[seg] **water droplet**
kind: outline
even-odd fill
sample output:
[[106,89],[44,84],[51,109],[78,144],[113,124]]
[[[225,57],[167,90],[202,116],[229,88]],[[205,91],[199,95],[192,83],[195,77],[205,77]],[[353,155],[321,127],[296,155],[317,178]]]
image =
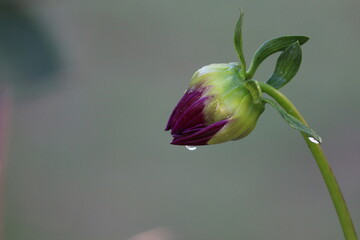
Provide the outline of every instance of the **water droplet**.
[[197,147],[195,146],[186,146],[186,147],[188,150],[193,151],[197,149]]
[[316,144],[320,144],[322,141],[322,140],[319,136],[319,140],[318,140],[313,137],[308,137],[308,139],[312,142]]

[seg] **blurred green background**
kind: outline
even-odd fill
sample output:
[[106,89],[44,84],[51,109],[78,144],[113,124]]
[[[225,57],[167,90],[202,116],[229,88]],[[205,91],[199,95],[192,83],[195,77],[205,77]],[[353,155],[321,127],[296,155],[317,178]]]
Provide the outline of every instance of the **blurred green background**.
[[[169,145],[170,134],[163,131],[169,115],[186,88],[193,73],[206,64],[236,61],[237,56],[232,44],[233,30],[241,7],[245,10],[244,35],[245,56],[249,62],[253,53],[264,40],[283,35],[305,35],[311,38],[303,47],[303,63],[297,76],[282,91],[294,102],[310,124],[323,138],[323,147],[341,186],[356,228],[360,233],[360,150],[359,146],[360,98],[360,51],[358,46],[360,35],[360,2],[356,0],[257,1],[173,0],[108,0],[98,1],[80,0],[46,1],[20,1],[21,9],[37,27],[41,37],[34,52],[28,52],[34,61],[39,60],[39,74],[26,71],[29,61],[7,64],[7,57],[0,60],[2,85],[11,89],[13,99],[8,157],[6,165],[6,191],[5,230],[6,240],[113,240],[117,239],[166,240],[273,239],[281,240],[326,239],[342,239],[342,233],[332,203],[316,165],[300,135],[286,125],[278,114],[269,106],[261,117],[255,130],[250,136],[239,141],[189,151],[183,147]],[[275,56],[265,61],[254,77],[259,80],[268,80],[276,61]],[[35,79],[25,84],[12,84],[24,79]],[[13,72],[25,71],[21,77]]]

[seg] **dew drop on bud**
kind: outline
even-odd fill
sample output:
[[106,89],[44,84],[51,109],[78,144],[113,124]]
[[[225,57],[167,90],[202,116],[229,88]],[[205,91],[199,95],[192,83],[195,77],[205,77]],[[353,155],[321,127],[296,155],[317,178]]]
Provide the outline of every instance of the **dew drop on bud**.
[[197,149],[197,147],[193,146],[186,146],[187,149],[191,151],[193,151]]
[[319,140],[316,139],[312,137],[308,137],[308,139],[312,142],[316,144],[320,144],[322,141],[320,137]]

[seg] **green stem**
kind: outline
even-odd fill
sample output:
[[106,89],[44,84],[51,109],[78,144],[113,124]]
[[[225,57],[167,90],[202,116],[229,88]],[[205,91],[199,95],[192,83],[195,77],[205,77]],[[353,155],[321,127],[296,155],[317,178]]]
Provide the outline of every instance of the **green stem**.
[[[302,134],[307,144],[315,159],[329,192],[331,197],[339,219],[343,232],[346,240],[358,240],[352,221],[351,217],[337,181],[327,160],[320,145],[321,144],[315,144],[309,140],[307,134]],[[308,125],[303,117],[300,113],[288,98],[276,89],[269,85],[261,82],[259,82],[262,91],[266,93],[277,101],[287,112],[295,117],[308,127]]]

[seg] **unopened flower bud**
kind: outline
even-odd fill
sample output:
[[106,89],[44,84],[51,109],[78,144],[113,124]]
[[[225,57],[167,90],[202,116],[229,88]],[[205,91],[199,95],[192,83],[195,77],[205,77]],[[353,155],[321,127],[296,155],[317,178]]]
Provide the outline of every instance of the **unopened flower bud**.
[[261,102],[255,104],[251,95],[248,89],[244,87],[244,80],[240,74],[241,66],[237,63],[231,63],[227,64],[212,64],[199,69],[193,76],[189,87],[173,111],[170,117],[165,130],[170,130],[174,139],[171,143],[175,145],[190,145],[194,146],[199,145],[216,144],[232,140],[238,140],[248,135],[255,127],[258,118],[264,110],[264,104]]

